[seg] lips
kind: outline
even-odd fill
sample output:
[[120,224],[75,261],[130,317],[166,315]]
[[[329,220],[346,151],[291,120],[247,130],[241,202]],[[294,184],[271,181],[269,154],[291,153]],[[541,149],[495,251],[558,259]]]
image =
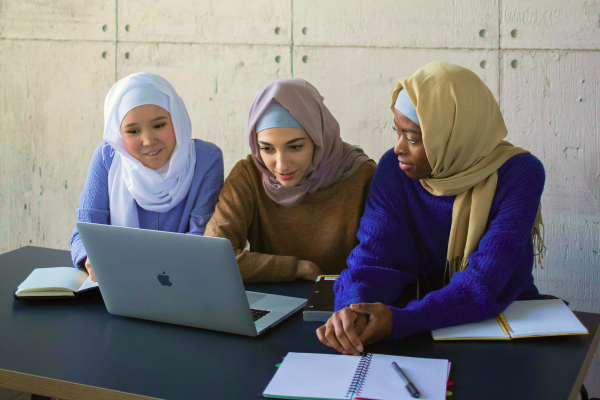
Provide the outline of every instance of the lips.
[[158,150],[153,152],[145,153],[145,155],[150,156],[155,156],[159,154],[163,150],[161,149]]
[[278,174],[281,179],[284,180],[290,180],[294,177],[295,173],[296,172],[293,172],[289,174]]
[[401,161],[399,161],[399,166],[401,170],[406,171],[406,170],[411,168],[412,166],[412,164],[408,164],[404,163]]

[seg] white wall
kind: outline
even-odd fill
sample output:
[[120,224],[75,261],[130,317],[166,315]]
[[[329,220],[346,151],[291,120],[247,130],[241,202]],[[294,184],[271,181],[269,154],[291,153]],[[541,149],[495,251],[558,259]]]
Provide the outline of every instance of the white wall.
[[[85,180],[90,157],[102,136],[102,106],[105,93],[118,78],[140,70],[160,73],[171,82],[187,104],[196,136],[216,143],[224,150],[226,172],[249,151],[245,132],[249,107],[256,90],[273,80],[286,77],[301,77],[313,82],[340,123],[345,140],[360,145],[376,160],[395,143],[388,109],[394,81],[432,60],[446,60],[472,69],[486,82],[500,103],[510,133],[509,140],[532,151],[546,166],[547,180],[543,203],[548,251],[544,269],[535,271],[539,290],[567,299],[574,310],[600,312],[600,152],[598,95],[600,91],[600,3],[581,0],[401,0],[175,0],[152,2],[137,0],[0,0],[0,254],[28,244],[67,249],[75,218],[75,208]],[[600,358],[597,353],[586,382],[590,395],[600,396]]]

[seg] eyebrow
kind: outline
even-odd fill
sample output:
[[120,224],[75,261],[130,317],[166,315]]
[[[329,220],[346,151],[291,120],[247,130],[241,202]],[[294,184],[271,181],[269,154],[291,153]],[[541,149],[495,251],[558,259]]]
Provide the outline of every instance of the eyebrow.
[[[287,142],[286,145],[290,144],[303,140],[307,139],[305,138],[295,138],[297,139],[293,139]],[[272,146],[270,143],[262,141],[259,140],[258,143],[260,144]]]
[[[401,131],[417,134],[422,135],[422,133],[420,133],[411,129],[400,129]],[[397,130],[398,128],[398,127],[395,122],[394,120],[394,126]]]
[[[154,122],[159,120],[166,119],[166,117],[164,116],[160,116],[151,120],[150,122]],[[137,122],[132,122],[134,123],[130,123],[123,127],[126,128],[140,124]]]

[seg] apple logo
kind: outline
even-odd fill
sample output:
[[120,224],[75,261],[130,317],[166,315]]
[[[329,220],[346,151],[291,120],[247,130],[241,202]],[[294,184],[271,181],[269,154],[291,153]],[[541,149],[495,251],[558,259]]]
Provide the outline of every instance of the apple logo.
[[169,277],[167,274],[166,276],[164,271],[162,275],[160,273],[157,277],[159,282],[164,286],[172,286],[172,282],[170,282]]

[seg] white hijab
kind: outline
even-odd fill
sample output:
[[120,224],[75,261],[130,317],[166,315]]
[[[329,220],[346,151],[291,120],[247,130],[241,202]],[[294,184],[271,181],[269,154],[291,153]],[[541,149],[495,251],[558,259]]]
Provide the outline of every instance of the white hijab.
[[[121,79],[113,85],[105,100],[104,111],[104,140],[114,148],[115,154],[109,171],[108,182],[111,225],[139,228],[139,223],[136,202],[145,210],[164,213],[170,210],[182,201],[188,193],[193,178],[196,162],[195,146],[191,138],[191,124],[185,105],[174,89],[164,78],[152,73],[143,72],[130,75]],[[146,167],[138,160],[131,156],[123,141],[120,130],[122,120],[131,109],[145,104],[153,104],[164,108],[170,112],[176,138],[176,146],[166,166],[155,170]]]

